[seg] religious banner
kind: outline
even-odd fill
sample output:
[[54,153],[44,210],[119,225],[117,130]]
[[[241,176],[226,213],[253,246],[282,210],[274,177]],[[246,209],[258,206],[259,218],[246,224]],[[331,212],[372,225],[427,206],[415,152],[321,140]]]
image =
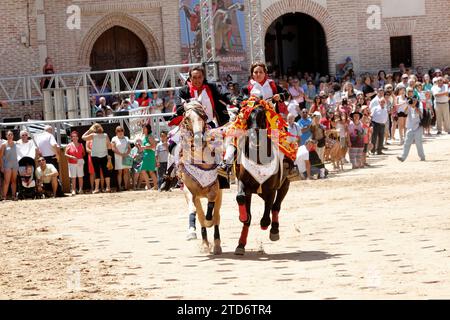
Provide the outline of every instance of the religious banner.
[[[215,37],[216,55],[219,66],[220,79],[224,82],[227,75],[231,75],[232,79],[236,82],[236,79],[245,77],[248,73],[248,68],[246,48],[247,44],[245,18],[246,20],[246,14],[244,10],[244,0],[212,0],[213,12],[213,21]],[[194,63],[202,61],[202,37],[201,30],[200,5],[199,0],[180,0],[180,16],[181,36],[182,58],[183,63]]]

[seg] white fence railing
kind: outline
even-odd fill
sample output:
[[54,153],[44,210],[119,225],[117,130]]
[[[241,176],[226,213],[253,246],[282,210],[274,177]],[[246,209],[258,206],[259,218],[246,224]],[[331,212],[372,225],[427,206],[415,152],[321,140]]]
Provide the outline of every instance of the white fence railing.
[[129,128],[130,134],[130,139],[133,140],[142,133],[142,126],[148,121],[152,128],[152,132],[155,137],[159,137],[161,130],[169,131],[169,127],[165,118],[171,117],[174,113],[169,113],[149,114],[148,108],[139,108],[134,114],[126,116],[101,117],[97,118],[72,119],[43,121],[34,121],[10,123],[0,123],[0,130],[27,130],[31,135],[41,133],[46,125],[51,125],[54,129],[55,135],[57,142],[61,145],[62,141],[62,137],[68,133],[67,130],[74,126],[87,125],[95,123],[107,124],[116,123],[121,126]]

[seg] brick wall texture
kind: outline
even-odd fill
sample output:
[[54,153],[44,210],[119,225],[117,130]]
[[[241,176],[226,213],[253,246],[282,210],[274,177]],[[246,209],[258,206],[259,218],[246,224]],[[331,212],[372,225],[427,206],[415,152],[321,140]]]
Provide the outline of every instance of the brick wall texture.
[[[57,72],[71,72],[90,69],[89,60],[90,52],[97,38],[110,27],[117,25],[127,28],[141,38],[147,50],[149,65],[177,64],[181,63],[180,42],[179,0],[1,0],[0,5],[2,20],[0,27],[0,77],[40,74],[42,69],[39,53],[39,45],[46,46],[48,56],[52,57]],[[273,21],[285,13],[301,12],[316,18],[325,30],[329,55],[329,69],[332,74],[337,63],[342,63],[347,56],[352,56],[357,73],[366,71],[375,72],[381,69],[390,70],[390,36],[412,35],[413,43],[413,66],[422,65],[425,69],[435,66],[443,67],[450,64],[450,0],[424,0],[426,15],[409,17],[391,18],[382,18],[380,30],[369,30],[365,24],[369,16],[366,11],[369,5],[381,5],[383,0],[327,0],[325,7],[312,0],[274,0],[270,6],[263,11],[263,27],[264,33]],[[0,118],[39,112],[39,103],[32,106],[11,104],[0,111]],[[81,9],[81,30],[69,30],[65,24],[69,16],[66,11],[70,5],[78,5]],[[38,40],[38,15],[45,16],[45,41]],[[37,2],[43,2],[45,10],[37,10]],[[21,44],[22,35],[27,39],[28,45]]]

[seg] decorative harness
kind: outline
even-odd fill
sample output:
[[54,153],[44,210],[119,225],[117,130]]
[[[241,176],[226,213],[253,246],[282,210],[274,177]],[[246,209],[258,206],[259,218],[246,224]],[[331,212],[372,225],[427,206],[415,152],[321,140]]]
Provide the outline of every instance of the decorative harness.
[[243,102],[241,110],[234,123],[229,128],[226,135],[236,138],[242,137],[247,132],[247,122],[252,112],[257,108],[261,106],[264,108],[266,115],[266,124],[268,136],[278,147],[283,154],[294,161],[296,158],[298,146],[295,142],[289,142],[288,136],[294,136],[287,131],[288,125],[281,115],[276,112],[271,104],[265,100],[261,100],[255,97],[250,97],[248,100]]
[[[180,161],[178,165],[181,167],[182,171],[188,175],[197,183],[203,188],[207,188],[212,186],[217,180],[218,174],[217,170],[218,164],[215,164],[211,167],[206,169],[197,164]],[[201,104],[197,103],[189,103],[185,108],[184,118],[180,124],[181,134],[181,144],[182,141],[193,137],[194,134],[191,119],[187,116],[190,111],[194,112],[197,115],[203,120],[202,134],[204,134],[207,128],[210,128],[206,123],[208,118]]]

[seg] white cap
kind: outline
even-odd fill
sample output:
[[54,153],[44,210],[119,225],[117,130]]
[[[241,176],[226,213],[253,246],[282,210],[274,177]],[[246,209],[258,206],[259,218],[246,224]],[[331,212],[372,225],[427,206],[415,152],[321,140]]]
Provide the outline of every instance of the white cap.
[[313,114],[313,116],[317,116],[321,117],[321,113],[319,111],[315,111]]

